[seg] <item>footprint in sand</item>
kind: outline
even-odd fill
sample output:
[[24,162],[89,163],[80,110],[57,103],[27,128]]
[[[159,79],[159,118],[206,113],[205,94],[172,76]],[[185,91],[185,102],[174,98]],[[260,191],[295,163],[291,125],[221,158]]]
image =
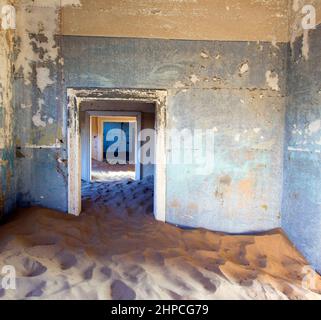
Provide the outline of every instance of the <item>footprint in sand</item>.
[[239,281],[239,283],[240,285],[245,287],[249,287],[253,285],[253,280],[251,279],[243,279]]
[[47,268],[39,262],[35,260],[27,258],[23,262],[23,266],[25,269],[25,276],[28,277],[35,277],[40,275],[46,272],[47,270]]
[[63,253],[58,254],[57,258],[60,264],[61,269],[63,270],[67,270],[76,265],[77,261],[76,257],[72,254],[65,252],[61,252]]
[[47,268],[39,262],[38,261],[28,257],[14,256],[14,257],[7,259],[5,263],[15,266],[17,274],[17,276],[26,277],[36,277],[41,275],[47,271]]
[[144,269],[138,265],[132,265],[128,267],[128,269],[124,272],[124,276],[130,281],[134,283],[138,283],[145,275],[146,277],[146,273]]
[[217,289],[216,285],[208,278],[203,275],[198,269],[188,263],[184,262],[179,263],[179,267],[187,273],[192,278],[196,281],[200,283],[203,287],[205,289],[208,291],[212,292],[212,293],[216,291]]
[[180,295],[176,293],[171,290],[167,290],[168,294],[170,295],[171,299],[176,300],[183,300],[183,297]]
[[262,268],[266,268],[267,266],[267,257],[264,255],[265,256],[261,255],[263,256],[258,256],[257,262],[259,267]]
[[110,278],[112,273],[112,270],[110,268],[106,267],[102,267],[100,270],[100,272],[108,278]]
[[283,286],[282,291],[286,296],[290,297],[294,290],[293,289],[290,284],[288,284],[284,283]]
[[239,282],[240,285],[247,287],[252,286],[255,279],[257,279],[258,275],[258,271],[254,270],[251,271],[242,277],[242,278]]
[[83,276],[84,280],[90,280],[92,279],[94,270],[96,266],[97,265],[93,264],[84,271]]
[[112,283],[111,288],[111,295],[113,300],[133,300],[136,298],[136,294],[134,290],[133,290],[123,282],[119,280],[116,280]]
[[27,293],[25,297],[28,298],[37,297],[41,297],[43,294],[43,290],[46,286],[46,282],[44,281],[41,282],[41,283],[36,286],[36,288],[35,288],[31,291]]

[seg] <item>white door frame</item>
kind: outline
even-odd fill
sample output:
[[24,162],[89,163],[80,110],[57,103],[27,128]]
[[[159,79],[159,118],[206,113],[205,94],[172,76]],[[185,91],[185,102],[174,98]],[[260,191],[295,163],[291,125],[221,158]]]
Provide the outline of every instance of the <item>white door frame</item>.
[[[82,175],[83,179],[85,178],[86,181],[91,181],[92,157],[92,125],[91,117],[103,117],[114,118],[119,122],[121,118],[131,118],[135,119],[135,175],[136,180],[141,180],[141,154],[137,150],[139,136],[138,136],[141,129],[141,112],[119,111],[86,111],[86,118],[85,125],[90,127],[84,130],[85,135],[86,145],[89,145],[89,151],[87,147],[86,157],[81,158],[86,161],[81,163],[85,168],[85,174]],[[103,140],[102,138],[99,147],[99,157],[103,162]],[[103,134],[102,129],[98,123],[98,135]]]
[[80,123],[79,119],[80,113],[80,104],[84,101],[110,100],[117,101],[128,101],[150,103],[155,103],[155,127],[156,133],[154,191],[154,214],[156,219],[165,222],[166,218],[166,139],[165,132],[167,120],[166,117],[167,91],[163,90],[137,89],[84,89],[68,88],[67,93],[68,107],[67,105],[68,119],[67,128],[68,150],[68,213],[78,216],[81,212],[81,155],[80,130]]

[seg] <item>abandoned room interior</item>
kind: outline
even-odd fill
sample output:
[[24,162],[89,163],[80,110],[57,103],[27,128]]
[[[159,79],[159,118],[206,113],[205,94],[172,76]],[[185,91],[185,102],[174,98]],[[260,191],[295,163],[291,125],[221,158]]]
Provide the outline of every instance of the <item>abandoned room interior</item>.
[[[0,299],[78,299],[98,300],[170,299],[321,299],[321,0],[0,0],[1,18],[0,45]],[[15,276],[10,286],[1,285],[6,266],[12,266]]]

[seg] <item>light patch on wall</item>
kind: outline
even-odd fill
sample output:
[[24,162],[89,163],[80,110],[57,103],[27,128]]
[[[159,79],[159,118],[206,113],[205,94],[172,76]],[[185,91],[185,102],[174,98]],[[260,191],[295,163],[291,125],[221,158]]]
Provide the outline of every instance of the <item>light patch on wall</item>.
[[309,56],[309,50],[310,52],[309,43],[309,30],[304,30],[303,34],[302,51],[302,56],[306,59],[304,60],[308,60]]
[[200,80],[197,75],[194,74],[190,76],[190,79],[193,84],[195,84],[200,81]]
[[47,68],[39,67],[41,68],[37,68],[37,85],[39,89],[43,92],[46,87],[54,83],[55,82],[50,79],[50,70]]
[[241,76],[248,72],[249,70],[249,66],[248,62],[244,62],[244,64],[243,62],[239,68],[239,75]]
[[321,128],[321,120],[316,120],[312,122],[309,126],[309,132],[310,134],[314,134],[318,132],[319,132],[319,131]]
[[278,45],[277,46],[277,41],[275,37],[273,36],[272,42],[271,43],[273,47],[279,50],[280,49]]
[[[34,1],[28,0],[21,0],[17,2],[17,34],[19,41],[19,53],[16,62],[16,70],[23,72],[25,85],[31,84],[32,69],[31,64],[40,60],[47,62],[55,62],[58,56],[58,47],[55,40],[55,35],[60,33],[59,16],[59,9],[63,6],[80,6],[81,2],[78,0],[50,0],[42,1],[38,0]],[[39,59],[39,53],[34,50],[35,44],[42,53],[43,51],[43,56]],[[35,35],[43,39],[37,41],[29,36],[31,35]],[[50,83],[50,79],[45,80],[43,76],[42,79],[43,83]]]
[[203,59],[208,59],[209,57],[209,55],[204,51],[202,51],[200,55]]
[[321,137],[320,140],[314,142],[316,143],[314,144],[321,145]]
[[3,30],[7,30],[12,29],[12,30],[16,29],[16,13],[15,8],[11,5],[4,5],[1,9],[1,16],[2,20],[1,23],[1,27]]
[[179,89],[180,88],[184,88],[185,87],[184,83],[180,82],[182,81],[177,81],[176,83],[175,81],[174,88]]
[[46,127],[46,122],[41,119],[41,112],[39,109],[36,114],[32,117],[33,124],[37,127]]
[[29,109],[33,106],[29,105],[22,103],[21,105],[21,109]]
[[278,74],[269,70],[270,71],[267,71],[265,75],[266,77],[266,82],[269,87],[273,90],[276,91],[280,91],[279,83],[279,79]]
[[55,44],[54,36],[58,31],[58,25],[57,8],[49,8],[35,7],[29,6],[31,7],[21,7],[17,14],[18,26],[19,47],[20,51],[16,63],[16,69],[23,72],[24,80],[25,84],[27,85],[31,84],[32,70],[32,63],[39,61],[38,53],[33,50],[33,42],[30,38],[29,34],[41,35],[44,40],[40,43],[42,52],[44,52],[41,60],[48,62],[56,59],[58,55],[58,48]]
[[[61,147],[61,143],[58,141],[57,140],[55,144],[45,145],[41,145],[27,144],[21,147],[24,149],[60,149]],[[59,162],[59,159],[58,160]]]
[[24,5],[22,6],[31,5],[38,7],[43,7],[48,8],[48,7],[52,8],[53,7],[57,8],[60,7],[67,7],[69,6],[78,7],[82,6],[82,0],[16,0],[18,1],[14,1],[19,5]]

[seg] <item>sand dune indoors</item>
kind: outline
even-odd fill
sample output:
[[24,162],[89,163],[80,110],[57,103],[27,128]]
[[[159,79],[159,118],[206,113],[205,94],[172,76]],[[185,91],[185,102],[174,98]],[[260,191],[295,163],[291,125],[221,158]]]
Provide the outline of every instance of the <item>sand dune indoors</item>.
[[170,225],[155,221],[152,215],[152,204],[153,182],[151,177],[139,182],[126,180],[114,183],[98,183],[88,184],[83,187],[84,209],[80,217],[67,216],[57,212],[39,208],[33,208],[22,210],[8,222],[0,227],[0,265],[8,264],[15,265],[17,272],[17,291],[0,291],[0,299],[177,299],[321,299],[321,278],[317,277],[315,291],[304,289],[301,284],[304,274],[302,270],[307,263],[279,229],[264,235],[231,236],[203,230],[183,230]]

